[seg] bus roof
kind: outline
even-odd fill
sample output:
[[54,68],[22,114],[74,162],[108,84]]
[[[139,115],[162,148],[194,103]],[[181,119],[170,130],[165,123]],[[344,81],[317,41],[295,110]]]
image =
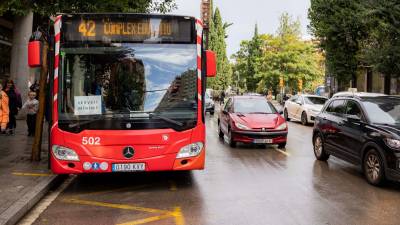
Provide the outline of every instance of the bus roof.
[[99,15],[97,16],[106,15],[110,15],[118,17],[119,16],[123,17],[124,16],[128,15],[140,17],[149,17],[176,18],[183,18],[192,19],[196,20],[197,18],[193,16],[181,15],[170,14],[152,13],[123,13],[111,12],[109,13],[59,13],[56,15],[66,16],[70,16],[89,15]]

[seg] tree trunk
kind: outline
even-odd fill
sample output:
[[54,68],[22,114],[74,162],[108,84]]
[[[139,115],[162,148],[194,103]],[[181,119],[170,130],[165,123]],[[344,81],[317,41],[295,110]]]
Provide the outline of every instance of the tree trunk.
[[46,86],[45,88],[48,71],[48,67],[47,62],[48,50],[49,46],[46,40],[43,44],[42,57],[42,64],[40,76],[40,80],[39,85],[40,85],[39,100],[39,109],[37,114],[35,132],[35,137],[34,142],[32,147],[32,151],[31,160],[34,161],[40,161],[41,157],[41,152],[42,136],[44,117],[45,110]]
[[391,75],[386,75],[384,78],[384,94],[390,95],[391,93],[390,94],[391,90]]

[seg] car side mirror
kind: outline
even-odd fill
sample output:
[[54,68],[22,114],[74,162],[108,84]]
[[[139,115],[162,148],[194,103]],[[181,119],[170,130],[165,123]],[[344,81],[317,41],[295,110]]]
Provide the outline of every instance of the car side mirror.
[[361,122],[361,118],[359,116],[355,115],[347,115],[347,120],[350,122]]
[[225,115],[229,114],[228,113],[228,111],[224,110],[222,110],[222,113]]
[[281,109],[277,110],[277,112],[281,115],[282,115],[284,111]]

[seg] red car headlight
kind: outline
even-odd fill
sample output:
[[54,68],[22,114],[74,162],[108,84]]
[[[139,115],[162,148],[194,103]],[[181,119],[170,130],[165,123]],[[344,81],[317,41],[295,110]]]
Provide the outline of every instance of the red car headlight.
[[286,130],[287,128],[287,124],[286,123],[282,123],[282,124],[275,128],[275,130]]
[[247,127],[247,126],[242,124],[238,122],[235,122],[235,126],[240,129],[245,130],[251,130],[251,128]]

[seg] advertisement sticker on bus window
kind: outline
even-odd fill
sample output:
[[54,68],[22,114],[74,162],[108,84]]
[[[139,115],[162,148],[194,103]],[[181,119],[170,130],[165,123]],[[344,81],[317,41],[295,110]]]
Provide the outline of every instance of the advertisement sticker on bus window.
[[74,107],[75,105],[74,114],[77,115],[98,115],[102,114],[102,96],[98,95],[99,96],[75,96],[74,99]]

